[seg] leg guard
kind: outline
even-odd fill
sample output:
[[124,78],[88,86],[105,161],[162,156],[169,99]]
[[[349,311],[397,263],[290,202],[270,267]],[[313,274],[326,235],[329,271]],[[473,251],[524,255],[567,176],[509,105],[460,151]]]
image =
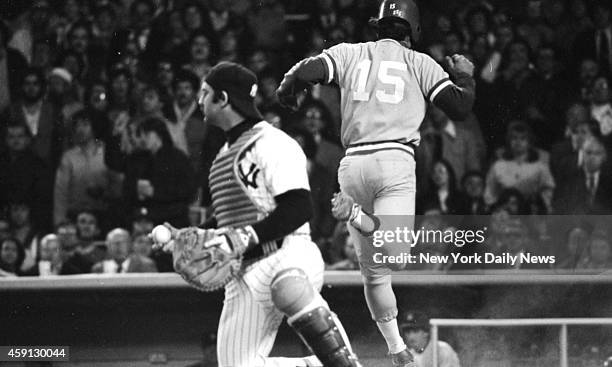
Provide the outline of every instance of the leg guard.
[[296,319],[292,320],[290,324],[304,342],[319,359],[325,367],[359,367],[360,365],[356,357],[352,352],[349,344],[345,340],[341,331],[341,325],[338,325],[334,315],[326,308],[321,306],[302,315]]
[[271,284],[271,296],[276,307],[288,316],[288,323],[317,357],[325,367],[361,367],[357,359],[350,348],[350,344],[342,326],[333,313],[330,312],[325,302],[311,284],[306,274],[300,269],[293,268],[283,270],[276,275]]

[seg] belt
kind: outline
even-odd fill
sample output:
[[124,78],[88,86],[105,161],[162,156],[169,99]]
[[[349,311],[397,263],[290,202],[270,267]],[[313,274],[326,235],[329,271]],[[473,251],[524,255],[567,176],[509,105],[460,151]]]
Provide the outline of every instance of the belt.
[[414,152],[416,145],[413,141],[407,142],[402,142],[391,140],[387,141],[371,142],[361,143],[349,145],[346,151],[346,156],[357,155],[364,155],[373,153],[378,151],[385,150],[400,150],[406,152],[414,157]]
[[243,258],[243,269],[250,265],[267,257],[277,252],[282,246],[285,239],[290,236],[302,236],[306,234],[300,233],[292,233],[275,241],[274,242],[277,247],[265,252],[262,245],[256,246],[244,253]]

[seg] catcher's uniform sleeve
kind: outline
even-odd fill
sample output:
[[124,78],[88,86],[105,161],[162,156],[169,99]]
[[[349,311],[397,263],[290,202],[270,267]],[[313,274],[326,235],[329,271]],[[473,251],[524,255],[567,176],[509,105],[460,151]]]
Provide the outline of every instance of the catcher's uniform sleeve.
[[274,197],[284,193],[290,190],[299,189],[310,190],[306,167],[307,163],[306,158],[301,148],[298,143],[283,132],[274,128],[270,128],[267,132],[256,144],[254,151],[259,162],[263,176],[264,183],[270,195]]

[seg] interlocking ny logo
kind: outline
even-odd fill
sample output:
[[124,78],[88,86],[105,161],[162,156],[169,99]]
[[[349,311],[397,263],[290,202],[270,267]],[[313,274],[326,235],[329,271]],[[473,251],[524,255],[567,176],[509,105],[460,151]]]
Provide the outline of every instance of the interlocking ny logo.
[[248,172],[245,173],[242,165],[239,165],[239,177],[242,182],[245,186],[254,188],[258,188],[257,182],[256,182],[258,173],[259,174],[260,170],[255,163],[251,163],[249,167]]

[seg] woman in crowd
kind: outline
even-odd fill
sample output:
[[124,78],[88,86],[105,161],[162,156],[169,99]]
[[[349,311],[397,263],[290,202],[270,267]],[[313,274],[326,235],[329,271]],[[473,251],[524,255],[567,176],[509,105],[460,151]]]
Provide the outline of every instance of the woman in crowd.
[[14,238],[8,238],[0,243],[0,277],[7,276],[18,276],[22,274],[20,269],[25,257],[25,251],[19,241]]
[[442,214],[457,214],[460,207],[460,195],[457,190],[456,180],[454,172],[450,164],[444,160],[438,160],[433,164],[433,168],[430,177],[430,182],[428,186],[429,190],[423,198],[418,212],[423,213],[431,209],[437,209]]
[[535,200],[539,195],[549,210],[555,184],[547,163],[542,161],[533,145],[533,136],[528,125],[521,121],[514,121],[508,127],[506,138],[506,147],[502,157],[491,166],[486,178],[485,201],[490,205],[494,203],[499,199],[501,192],[505,189],[513,188],[517,190],[529,201]]
[[591,236],[589,243],[588,253],[588,257],[578,266],[580,269],[597,270],[603,271],[612,269],[612,246],[610,238],[606,232],[602,231],[595,231]]

